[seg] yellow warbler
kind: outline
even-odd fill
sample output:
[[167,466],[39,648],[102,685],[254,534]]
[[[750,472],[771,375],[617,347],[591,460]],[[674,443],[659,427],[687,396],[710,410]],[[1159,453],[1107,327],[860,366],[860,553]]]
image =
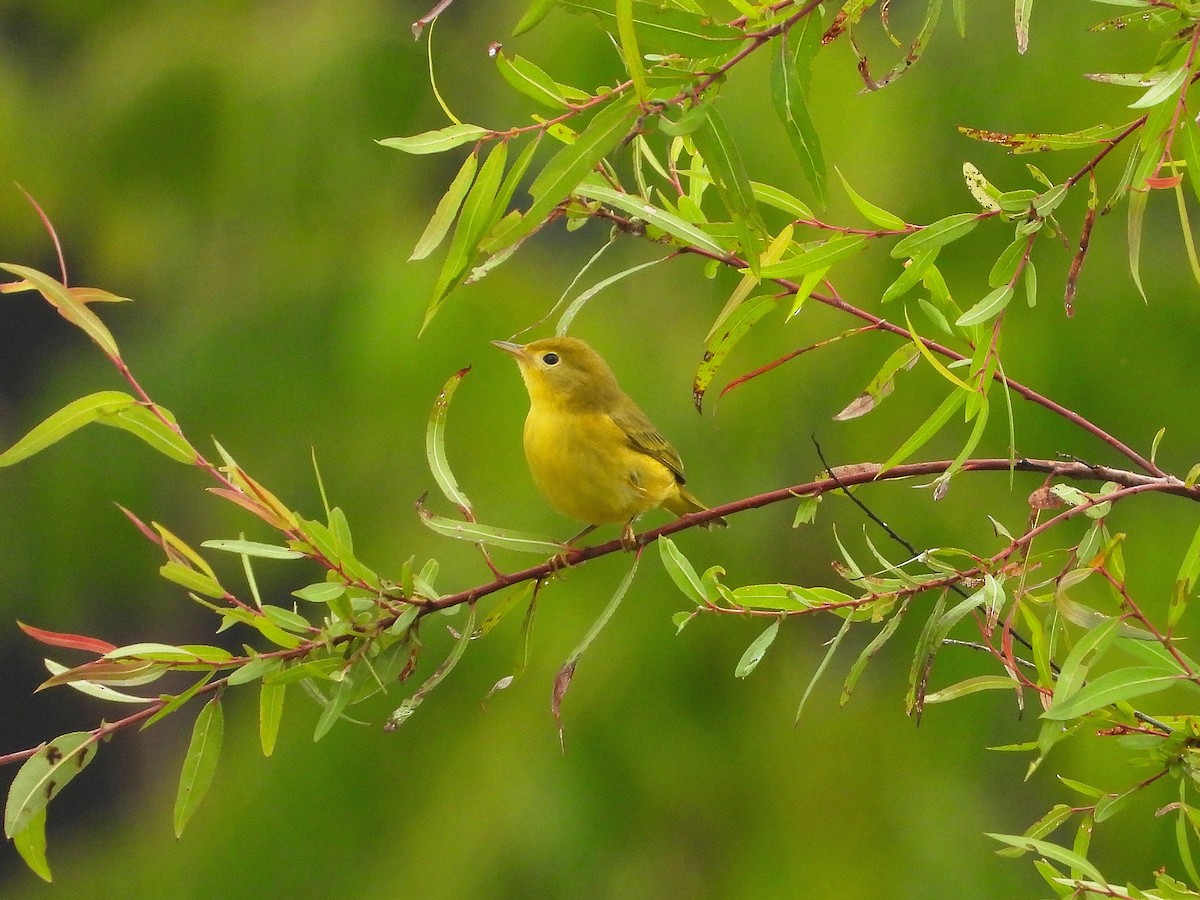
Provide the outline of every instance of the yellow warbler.
[[[524,450],[536,486],[556,510],[589,526],[572,541],[603,523],[623,524],[622,540],[628,543],[632,541],[632,521],[647,510],[662,507],[679,516],[708,509],[686,489],[681,458],[641,410],[619,387],[614,373],[598,353],[580,339],[559,336],[522,345],[506,341],[491,342],[515,357],[531,402],[524,428]],[[707,524],[726,525],[724,518]]]

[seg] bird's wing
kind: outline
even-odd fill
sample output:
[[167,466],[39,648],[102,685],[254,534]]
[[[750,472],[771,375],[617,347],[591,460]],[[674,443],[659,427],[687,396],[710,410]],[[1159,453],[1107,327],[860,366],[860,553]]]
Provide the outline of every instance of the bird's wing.
[[630,403],[624,408],[611,413],[610,417],[626,436],[632,448],[653,458],[667,467],[674,475],[678,484],[684,484],[683,464],[678,454],[665,438],[638,407]]

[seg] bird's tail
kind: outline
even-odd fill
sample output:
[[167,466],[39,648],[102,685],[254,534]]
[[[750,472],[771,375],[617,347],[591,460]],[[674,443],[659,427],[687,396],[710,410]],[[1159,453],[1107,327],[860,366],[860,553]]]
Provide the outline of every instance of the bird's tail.
[[[677,516],[682,516],[687,514],[706,511],[710,508],[704,504],[684,488],[680,486],[675,494],[667,499],[663,504],[666,509]],[[701,526],[706,528],[725,527],[729,524],[724,517],[719,517],[706,522]]]

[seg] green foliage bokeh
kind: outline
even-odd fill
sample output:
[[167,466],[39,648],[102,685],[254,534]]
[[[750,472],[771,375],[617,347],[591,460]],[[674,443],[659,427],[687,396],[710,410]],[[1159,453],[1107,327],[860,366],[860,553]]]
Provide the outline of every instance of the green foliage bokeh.
[[[794,708],[834,629],[824,620],[790,621],[760,668],[744,682],[732,670],[762,623],[700,619],[676,637],[669,616],[687,606],[655,564],[644,565],[629,600],[581,664],[565,709],[567,753],[562,755],[548,705],[553,674],[621,578],[622,560],[610,557],[571,572],[543,596],[529,670],[511,689],[480,702],[518,650],[516,623],[507,622],[398,733],[344,723],[314,746],[315,706],[291,695],[274,757],[260,758],[252,703],[231,701],[224,754],[212,791],[180,842],[170,834],[170,809],[187,735],[186,719],[115,739],[50,816],[54,888],[35,882],[6,843],[0,849],[0,896],[208,896],[970,897],[1028,895],[1039,882],[1027,864],[997,858],[983,831],[1019,832],[1063,794],[1041,775],[1021,787],[1026,758],[983,749],[1030,738],[1009,697],[990,693],[928,711],[919,729],[902,714],[903,681],[917,622],[907,622],[841,711],[831,677],[793,729]],[[543,315],[606,235],[594,223],[571,235],[552,227],[480,284],[458,291],[419,341],[416,336],[437,264],[404,262],[454,167],[443,157],[406,157],[373,141],[443,125],[410,24],[426,8],[377,0],[187,4],[0,1],[0,181],[18,182],[46,208],[64,241],[71,280],[136,298],[104,314],[140,379],[199,443],[212,434],[257,478],[298,508],[320,509],[308,453],[315,450],[332,500],[347,510],[360,556],[386,575],[411,555],[440,558],[447,588],[465,588],[487,577],[473,550],[440,540],[419,524],[411,503],[433,485],[423,458],[425,418],[447,375],[471,363],[450,415],[448,454],[484,521],[564,535],[575,530],[537,498],[519,450],[525,399],[511,361],[488,346]],[[3,753],[94,722],[98,705],[57,690],[30,696],[41,677],[39,648],[17,631],[14,620],[113,640],[208,641],[211,623],[155,573],[159,556],[112,506],[114,500],[196,542],[257,527],[207,494],[200,474],[159,460],[128,436],[96,428],[0,476],[0,657],[5,658]],[[1025,163],[958,135],[955,124],[1014,130],[1066,130],[1121,115],[1121,94],[1078,73],[1135,70],[1138,44],[1084,32],[1095,11],[1043,3],[1026,56],[1015,53],[1009,4],[987,4],[961,41],[945,22],[926,59],[879,94],[861,94],[851,54],[837,45],[817,63],[812,107],[830,159],[860,192],[918,222],[973,208],[959,173],[969,159],[1005,188],[1026,186]],[[812,434],[834,464],[882,460],[944,394],[929,374],[916,372],[867,420],[832,423],[896,344],[874,336],[806,355],[694,415],[689,387],[705,332],[734,282],[686,260],[658,266],[599,295],[575,323],[682,453],[695,491],[711,504],[806,480],[819,472]],[[1127,274],[1121,222],[1100,220],[1071,321],[1055,301],[1070,255],[1042,271],[1044,302],[1014,312],[1007,371],[1145,449],[1162,423],[1174,424],[1158,456],[1166,469],[1187,471],[1200,428],[1177,413],[1196,378],[1195,296],[1169,200],[1147,217],[1144,306]],[[438,86],[459,116],[498,127],[531,111],[497,76],[485,47],[503,39],[567,82],[586,83],[620,72],[613,48],[577,19],[559,14],[527,37],[507,39],[522,3],[452,6],[433,36]],[[0,299],[0,445],[83,391],[116,385],[116,377],[87,341],[28,296]],[[698,565],[720,560],[735,580],[833,581],[829,529],[789,529],[791,511],[778,506],[738,517],[727,533],[690,532],[679,540]],[[958,544],[990,532],[983,510],[1018,526],[1032,482],[1002,488],[1000,475],[959,478],[943,502],[907,486],[880,486],[870,502],[916,545]],[[722,109],[754,150],[745,161],[755,175],[804,191],[765,96],[766,65],[752,60],[724,89]],[[1126,512],[1140,563],[1130,582],[1150,597],[1165,597],[1190,532],[1160,498]],[[733,375],[848,326],[832,312],[813,308],[786,327],[750,335],[726,370]],[[55,271],[46,236],[18,190],[0,190],[1,256]],[[1104,451],[1040,410],[1018,410],[1018,450],[1110,462]],[[1110,831],[1113,877],[1140,877],[1173,839],[1165,824],[1130,841]],[[837,285],[864,306],[890,282],[893,263],[876,252]],[[832,497],[820,512],[853,542],[862,516]],[[946,270],[966,297],[985,293],[976,259]],[[971,660],[943,652],[933,678],[946,684],[970,671]],[[979,229],[970,246],[993,258],[1007,238]],[[1037,159],[1061,178],[1079,161]],[[265,590],[294,588],[260,566]],[[627,266],[646,251],[619,247]],[[831,210],[851,209],[833,186]],[[1004,453],[1002,427],[986,446]]]

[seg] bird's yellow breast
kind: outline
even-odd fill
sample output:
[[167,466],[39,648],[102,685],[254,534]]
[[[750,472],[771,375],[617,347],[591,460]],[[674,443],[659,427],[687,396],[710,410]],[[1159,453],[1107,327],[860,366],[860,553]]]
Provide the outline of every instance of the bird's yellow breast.
[[553,507],[563,514],[587,524],[624,523],[678,494],[678,485],[673,473],[658,460],[633,448],[627,437],[607,413],[600,411],[573,411],[545,398],[534,398],[524,429],[524,448],[528,464],[536,485]]

